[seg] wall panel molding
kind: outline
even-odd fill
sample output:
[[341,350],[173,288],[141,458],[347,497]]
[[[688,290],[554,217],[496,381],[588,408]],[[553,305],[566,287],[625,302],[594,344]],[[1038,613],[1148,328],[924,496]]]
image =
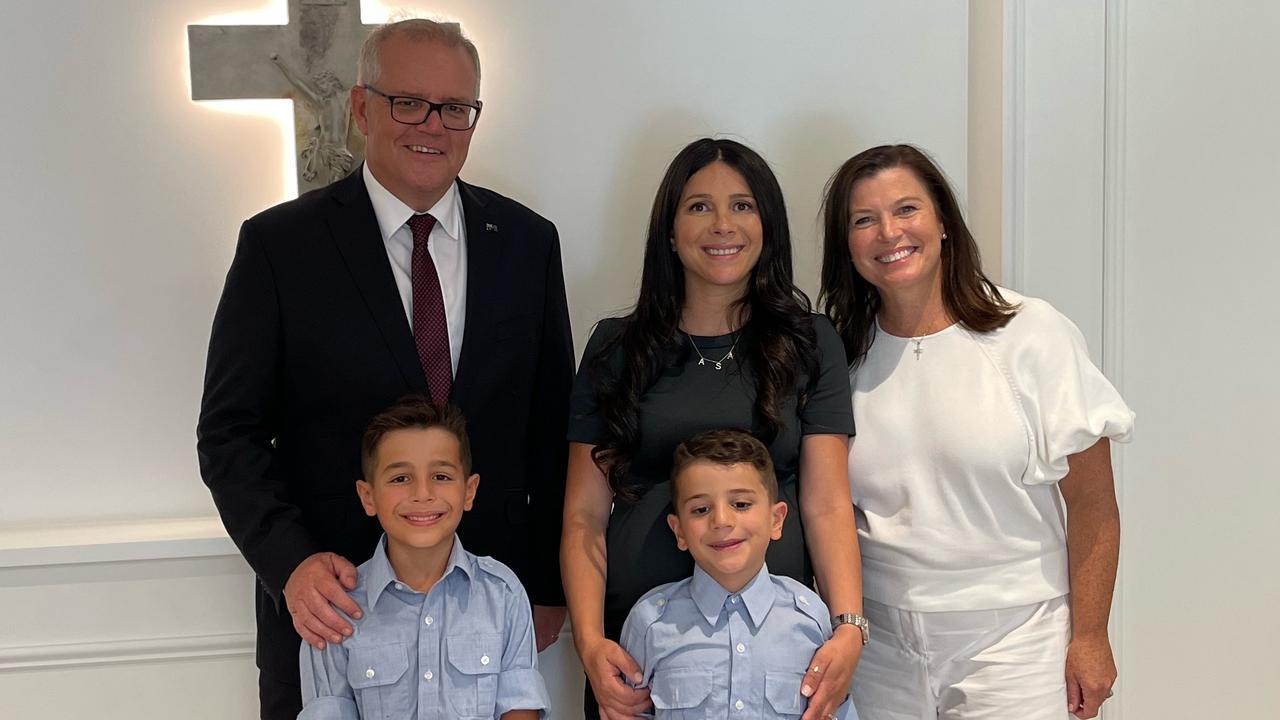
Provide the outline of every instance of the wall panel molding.
[[238,550],[227,535],[218,516],[182,518],[140,519],[121,521],[0,529],[0,569],[45,567],[78,564],[239,556]]
[[1022,237],[1025,225],[1024,181],[1025,175],[1025,17],[1020,0],[1004,0],[1003,61],[1004,90],[1003,157],[1002,237],[1002,285],[1022,292],[1025,273]]
[[[1103,371],[1123,396],[1124,392],[1125,244],[1125,177],[1124,144],[1125,138],[1126,0],[1105,0],[1104,152],[1102,345],[1101,354]],[[1118,573],[1109,625],[1109,634],[1119,675],[1115,697],[1105,705],[1101,717],[1105,720],[1122,720],[1124,713],[1123,679],[1125,675],[1123,639],[1124,601],[1123,566]],[[1113,474],[1123,525],[1124,509],[1124,445],[1113,445]]]
[[114,664],[126,664],[252,656],[255,648],[254,633],[245,633],[158,637],[29,646],[0,647],[0,672],[47,670]]

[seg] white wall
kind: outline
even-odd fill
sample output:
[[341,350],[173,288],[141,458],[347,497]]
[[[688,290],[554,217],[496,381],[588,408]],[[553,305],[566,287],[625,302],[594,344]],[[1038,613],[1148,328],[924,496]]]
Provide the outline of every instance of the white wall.
[[[100,717],[245,717],[254,707],[254,678],[249,651],[251,577],[227,544],[199,522],[155,522],[213,513],[194,462],[194,428],[209,324],[241,219],[284,199],[293,168],[285,161],[289,108],[283,103],[193,103],[188,96],[185,25],[234,12],[283,18],[284,0],[155,0],[126,3],[63,0],[0,4],[0,66],[10,70],[10,101],[0,105],[0,126],[8,140],[0,183],[0,479],[0,717]],[[770,159],[787,191],[802,283],[814,291],[818,260],[815,218],[820,188],[839,162],[868,145],[897,140],[918,142],[936,155],[963,192],[967,175],[967,4],[960,0],[895,2],[824,0],[797,5],[751,0],[529,3],[517,0],[417,2],[418,8],[460,19],[483,52],[485,111],[464,177],[515,196],[559,223],[578,348],[595,320],[625,308],[633,299],[648,206],[665,163],[684,143],[708,132],[736,135]],[[564,656],[543,659],[562,686],[557,699],[573,709],[576,675]],[[366,2],[366,22],[385,20],[387,7]],[[88,525],[90,538],[65,541],[72,529]]]
[[[1269,78],[1280,65],[1280,5],[1242,0],[1205,4],[1128,0],[1125,15],[1125,120],[1119,148],[1123,159],[1123,378],[1128,396],[1144,413],[1140,441],[1125,455],[1125,506],[1129,519],[1126,549],[1123,642],[1133,652],[1125,665],[1134,700],[1125,706],[1127,717],[1275,717],[1280,635],[1279,488],[1275,459],[1276,408],[1280,405],[1280,349],[1275,312],[1280,306],[1280,237],[1275,216],[1280,172],[1280,85]],[[1172,679],[1194,684],[1197,693],[1169,692]]]
[[[1057,132],[1018,135],[1017,159],[1028,172],[1014,182],[1012,213],[1027,231],[1014,239],[1024,289],[1078,312],[1093,351],[1139,415],[1135,441],[1116,450],[1123,528],[1121,573],[1112,632],[1121,667],[1116,697],[1106,708],[1106,720],[1277,717],[1274,686],[1280,670],[1275,644],[1280,637],[1279,525],[1274,518],[1280,499],[1274,460],[1275,409],[1280,400],[1280,345],[1273,313],[1280,304],[1280,238],[1272,212],[1280,186],[1280,86],[1270,77],[1280,58],[1273,36],[1280,27],[1280,6],[1256,2],[1170,3],[1157,0],[1095,0],[1075,4],[1012,2],[1023,23],[1023,89],[1009,116]],[[1018,197],[1019,181],[1054,189],[1055,193]]]

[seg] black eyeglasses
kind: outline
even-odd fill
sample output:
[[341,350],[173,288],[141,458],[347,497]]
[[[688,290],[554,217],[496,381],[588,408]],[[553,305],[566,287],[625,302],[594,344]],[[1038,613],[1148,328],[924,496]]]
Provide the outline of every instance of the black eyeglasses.
[[416,97],[388,95],[365,83],[364,89],[384,98],[388,101],[392,118],[401,124],[416,125],[426,123],[433,112],[438,112],[443,127],[450,130],[463,131],[472,129],[481,111],[482,103],[478,100],[473,104],[457,101],[438,103]]

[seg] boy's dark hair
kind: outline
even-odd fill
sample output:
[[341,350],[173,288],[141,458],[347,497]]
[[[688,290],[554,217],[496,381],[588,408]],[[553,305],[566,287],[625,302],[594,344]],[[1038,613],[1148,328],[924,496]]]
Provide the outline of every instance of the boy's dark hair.
[[439,428],[455,435],[459,444],[459,454],[464,474],[470,475],[472,458],[466,427],[466,419],[459,409],[447,403],[435,403],[420,395],[411,395],[402,398],[376,415],[369,423],[363,435],[361,459],[362,473],[366,481],[372,481],[376,469],[373,465],[374,456],[382,439],[391,432],[404,429],[422,429]]
[[771,456],[762,442],[744,430],[734,429],[702,431],[678,445],[675,451],[671,475],[672,507],[676,507],[679,496],[677,486],[679,477],[692,463],[704,461],[722,465],[749,464],[756,470],[765,489],[770,503],[778,502],[779,492]]

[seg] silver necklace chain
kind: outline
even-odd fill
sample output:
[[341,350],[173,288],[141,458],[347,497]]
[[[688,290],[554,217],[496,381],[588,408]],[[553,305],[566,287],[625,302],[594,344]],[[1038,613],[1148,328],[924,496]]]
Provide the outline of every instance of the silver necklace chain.
[[703,354],[694,341],[689,333],[685,332],[686,337],[688,338],[691,345],[699,357],[698,365],[703,366],[710,362],[713,364],[715,370],[720,371],[724,362],[730,359],[734,359],[733,350],[735,349],[740,337],[736,337],[727,354],[718,360],[710,359],[703,355]]
[[914,354],[918,362],[923,353],[922,342],[945,329],[951,325],[947,325],[940,329],[929,333],[925,333],[921,335],[908,338],[910,342],[914,344],[914,348],[911,350]]

